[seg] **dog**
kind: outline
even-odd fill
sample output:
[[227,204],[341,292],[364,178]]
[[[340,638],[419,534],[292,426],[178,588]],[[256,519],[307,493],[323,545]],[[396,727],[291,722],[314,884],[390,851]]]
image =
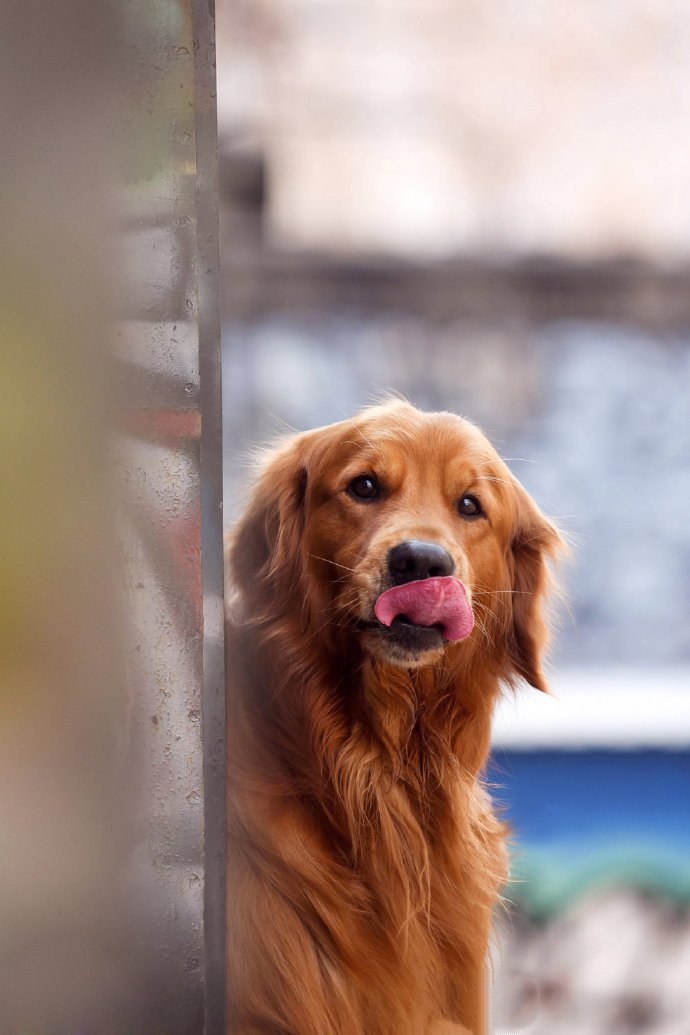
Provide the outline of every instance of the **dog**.
[[364,410],[353,419],[297,435],[267,454],[245,512],[232,532],[227,555],[231,584],[227,631],[228,721],[228,1032],[239,1035],[486,1035],[486,969],[491,914],[507,875],[505,833],[481,781],[489,746],[491,714],[501,686],[525,681],[545,691],[543,659],[547,636],[543,605],[561,538],[475,425],[451,413],[422,413],[407,402],[394,400]]

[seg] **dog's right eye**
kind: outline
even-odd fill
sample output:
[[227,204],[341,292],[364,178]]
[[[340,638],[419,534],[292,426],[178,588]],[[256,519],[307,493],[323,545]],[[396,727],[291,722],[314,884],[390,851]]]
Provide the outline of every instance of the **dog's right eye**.
[[347,491],[353,496],[358,499],[365,500],[372,500],[377,498],[380,494],[379,484],[373,476],[367,475],[363,475],[355,478],[349,485]]

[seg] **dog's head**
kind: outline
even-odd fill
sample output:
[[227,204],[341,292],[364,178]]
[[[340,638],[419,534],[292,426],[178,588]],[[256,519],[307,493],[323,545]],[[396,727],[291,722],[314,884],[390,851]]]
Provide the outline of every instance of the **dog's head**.
[[232,570],[248,617],[258,621],[292,616],[304,624],[307,635],[410,669],[483,655],[505,679],[523,678],[536,687],[546,688],[541,662],[547,634],[541,608],[548,583],[547,559],[559,549],[561,539],[477,427],[451,413],[422,413],[407,403],[396,401],[362,411],[356,418],[294,437],[267,457],[248,509],[236,528],[231,553]]

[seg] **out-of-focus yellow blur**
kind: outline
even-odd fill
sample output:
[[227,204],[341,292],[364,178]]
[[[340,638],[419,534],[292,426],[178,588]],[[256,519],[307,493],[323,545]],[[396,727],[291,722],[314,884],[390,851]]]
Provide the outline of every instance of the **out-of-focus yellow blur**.
[[3,103],[0,115],[2,226],[0,242],[0,467],[3,475],[0,514],[0,1029],[4,1034],[92,1029],[105,1032],[130,995],[126,958],[118,949],[129,933],[118,884],[123,847],[123,803],[115,773],[127,706],[118,649],[109,498],[107,362],[108,324],[114,263],[114,179],[116,171],[116,22],[109,2],[8,0],[0,8],[0,65],[3,70]]

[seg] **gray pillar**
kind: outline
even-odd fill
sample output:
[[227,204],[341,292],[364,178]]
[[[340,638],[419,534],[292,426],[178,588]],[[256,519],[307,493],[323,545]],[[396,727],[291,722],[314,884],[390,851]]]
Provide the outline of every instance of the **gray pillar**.
[[224,733],[222,499],[214,39],[213,4],[205,0],[130,0],[127,14],[128,82],[132,84],[125,197],[126,308],[119,326],[118,357],[124,421],[120,459],[124,499],[122,529],[126,563],[132,761],[137,778],[138,845],[131,875],[150,986],[147,1007],[156,1023],[170,1033],[221,1035],[224,1031],[225,924],[224,917]]

